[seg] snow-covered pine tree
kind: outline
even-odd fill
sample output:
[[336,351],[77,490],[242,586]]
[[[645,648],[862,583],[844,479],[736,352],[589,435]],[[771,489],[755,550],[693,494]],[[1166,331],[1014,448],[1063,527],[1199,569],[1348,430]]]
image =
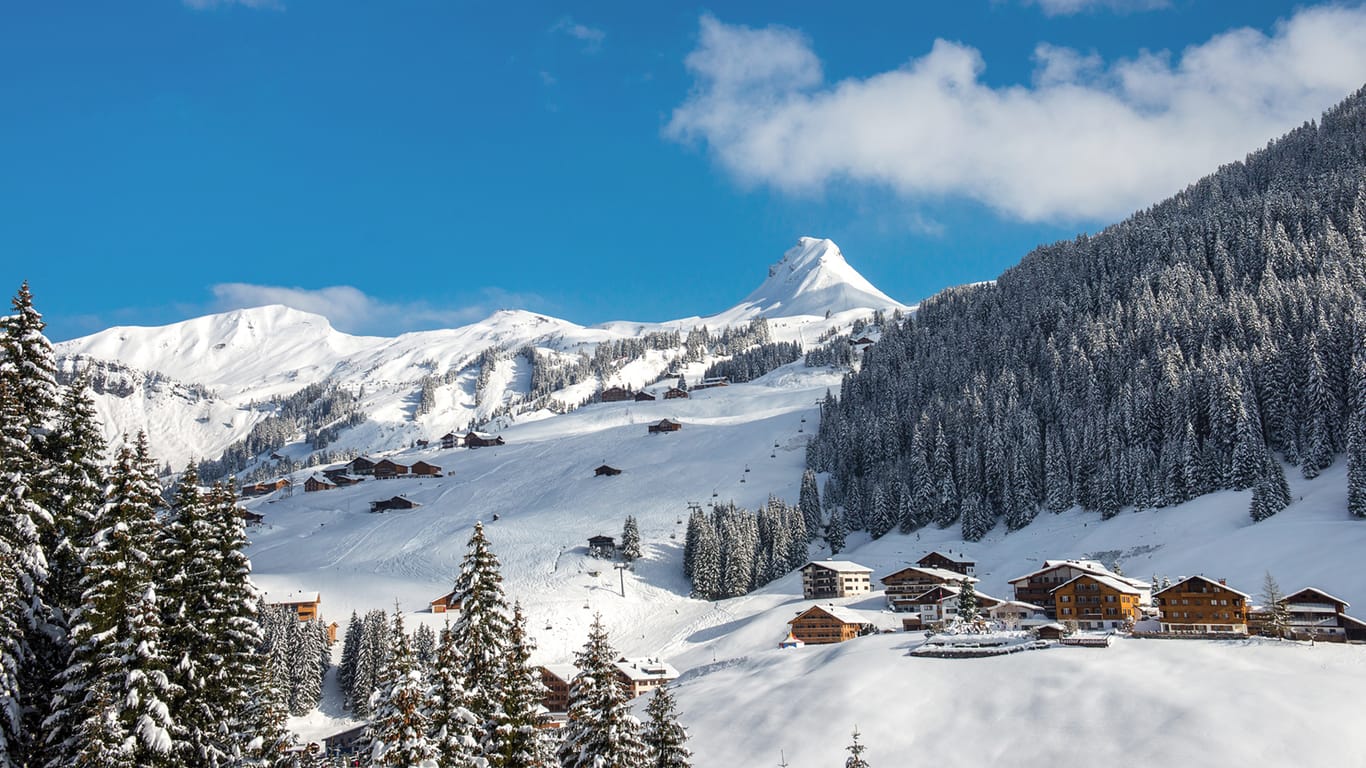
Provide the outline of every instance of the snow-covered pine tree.
[[809,535],[814,535],[820,528],[822,522],[821,515],[821,506],[816,476],[814,471],[807,469],[803,473],[799,488],[799,496],[798,507],[803,518],[805,528]]
[[321,681],[318,674],[320,650],[316,634],[308,622],[302,622],[295,619],[289,631],[286,656],[288,660],[289,695],[288,706],[290,714],[296,716],[306,715],[319,705],[321,698]]
[[961,525],[961,535],[965,541],[980,541],[990,530],[994,524],[990,511],[980,497],[975,493],[968,493],[962,501]]
[[832,556],[842,552],[846,545],[846,537],[848,532],[843,513],[838,509],[831,513],[829,522],[826,528],[825,538]]
[[[1349,513],[1359,518],[1366,517],[1366,338],[1358,338],[1350,375],[1348,438],[1347,442],[1348,506]],[[1366,320],[1358,317],[1358,336],[1366,337]]]
[[241,763],[250,768],[295,768],[294,761],[295,753],[289,751],[297,742],[287,727],[289,674],[283,655],[269,654],[257,668],[251,691],[250,704],[244,725],[244,735],[249,737]]
[[626,695],[618,681],[615,664],[618,655],[610,643],[600,616],[595,615],[586,644],[575,656],[575,666],[580,671],[570,685],[569,708],[563,738],[559,750],[559,760],[563,768],[643,768],[647,765],[648,750],[641,738],[641,725],[630,713]]
[[1267,614],[1267,618],[1264,631],[1272,636],[1283,639],[1289,631],[1289,611],[1285,598],[1272,574],[1268,571],[1265,575],[1262,591],[1260,597]]
[[461,679],[465,664],[449,621],[439,635],[435,662],[431,673],[432,681],[429,693],[430,721],[430,740],[439,754],[441,768],[485,768],[489,763],[481,756],[476,735],[481,734],[482,725],[468,707],[468,696]]
[[510,631],[508,607],[503,590],[499,562],[490,549],[481,522],[476,522],[454,588],[461,602],[459,617],[454,625],[455,640],[462,650],[465,662],[463,681],[466,687],[470,708],[479,719],[485,732],[490,728],[500,699],[499,686],[502,679],[507,637]]
[[978,601],[974,586],[971,580],[964,578],[959,583],[958,617],[964,622],[970,623],[976,620],[979,614],[978,607]]
[[856,726],[853,732],[851,744],[845,749],[850,753],[850,757],[846,758],[845,768],[869,768],[869,763],[864,759],[863,755],[867,748],[860,741],[860,734]]
[[707,600],[717,599],[721,591],[721,546],[714,524],[698,512],[699,521],[695,529],[695,538],[693,552],[692,597]]
[[[230,762],[242,756],[246,744],[256,735],[245,728],[252,722],[248,714],[253,705],[252,696],[257,684],[259,667],[266,661],[261,651],[262,637],[257,611],[261,594],[251,579],[251,564],[244,551],[248,543],[242,510],[237,504],[233,482],[215,483],[206,500],[219,570],[210,586],[212,623],[216,628],[211,658],[221,661],[211,672],[208,682],[215,711],[213,717],[218,733],[219,748],[229,755]],[[320,622],[314,622],[313,631],[321,646],[314,657],[315,679],[321,684],[322,671],[317,668],[326,645],[325,631]]]
[[349,701],[352,686],[355,678],[357,658],[364,626],[357,613],[353,610],[345,632],[341,657],[337,673],[337,681],[344,698]]
[[526,622],[520,604],[515,604],[510,632],[507,639],[506,657],[501,686],[501,701],[494,717],[494,725],[484,745],[484,752],[493,768],[558,768],[554,750],[540,725],[540,712],[545,691],[538,668],[532,665],[530,659],[535,647],[526,630]]
[[146,437],[140,434],[134,448],[125,445],[120,452],[106,492],[107,502],[94,521],[98,529],[88,550],[83,554],[84,568],[82,606],[73,616],[72,653],[47,724],[51,768],[78,763],[81,755],[107,754],[102,746],[87,750],[80,733],[94,727],[99,738],[112,738],[119,765],[159,765],[172,760],[173,715],[169,707],[174,694],[166,672],[173,661],[164,651],[163,632],[155,588],[157,563],[153,554],[158,541],[156,509],[160,502],[159,488],[146,451]]
[[644,725],[643,738],[650,751],[649,768],[690,768],[691,752],[686,748],[687,732],[678,721],[676,705],[667,685],[657,687],[646,709],[648,719]]
[[436,633],[427,624],[419,624],[413,632],[413,648],[415,657],[420,666],[424,671],[429,669],[434,662],[436,650]]
[[393,643],[392,653],[379,687],[371,701],[371,714],[367,734],[371,747],[371,765],[389,768],[437,768],[438,751],[429,739],[429,706],[422,674],[414,658],[409,637],[403,625],[402,614],[396,604],[394,620],[389,634]]
[[1287,480],[1282,466],[1269,451],[1265,450],[1258,476],[1253,488],[1249,513],[1253,521],[1261,521],[1277,513],[1290,504],[1291,498]]
[[641,557],[641,539],[638,524],[635,517],[627,514],[623,527],[621,553],[623,560],[629,563]]
[[370,712],[370,700],[379,683],[379,679],[386,665],[391,646],[388,621],[384,611],[376,609],[368,612],[363,621],[363,629],[360,633],[360,646],[358,652],[349,700],[351,711],[358,716],[367,716]]

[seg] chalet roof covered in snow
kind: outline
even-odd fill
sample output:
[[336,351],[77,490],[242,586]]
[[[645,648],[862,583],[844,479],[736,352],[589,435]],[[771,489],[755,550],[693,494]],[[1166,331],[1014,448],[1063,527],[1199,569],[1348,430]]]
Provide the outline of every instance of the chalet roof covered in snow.
[[1051,590],[1056,591],[1084,578],[1089,578],[1125,594],[1141,595],[1142,591],[1129,581],[1112,575],[1088,572],[1079,575]]
[[813,610],[821,611],[846,624],[857,624],[861,625],[873,623],[872,619],[860,613],[845,607],[830,605],[816,605],[803,611],[787,623],[793,624],[797,619]]
[[1295,599],[1310,592],[1325,601],[1339,603],[1346,607],[1350,607],[1350,603],[1344,600],[1315,587],[1306,587],[1286,594],[1285,600],[1287,603],[1292,602],[1316,602],[1313,600]]
[[680,673],[673,666],[659,658],[655,657],[634,658],[622,657],[615,662],[616,666],[621,673],[633,681],[658,679],[671,680],[676,679]]
[[824,561],[811,561],[800,570],[805,570],[810,567],[814,566],[841,573],[871,573],[872,569],[854,562],[850,561],[822,560]]
[[1185,591],[1177,589],[1182,585],[1194,581],[1200,581],[1212,585],[1217,586],[1225,590],[1242,596],[1250,600],[1251,595],[1231,587],[1221,581],[1198,575],[1183,578],[1168,587],[1162,588],[1153,595],[1157,596],[1173,590],[1178,591]]
[[955,583],[966,580],[970,583],[978,583],[979,579],[959,572],[941,568],[925,566],[907,566],[881,579],[885,584],[887,579],[909,572],[919,573],[942,581]]
[[1149,589],[1151,585],[1146,581],[1125,577],[1115,573],[1097,561],[1086,559],[1072,559],[1050,560],[1046,559],[1042,567],[1025,575],[1009,580],[1010,584],[1025,581],[1062,567],[1069,567],[1089,573],[1104,576],[1121,581],[1141,591]]
[[320,593],[316,591],[291,591],[287,592],[262,592],[262,600],[269,605],[292,605],[316,603],[320,602]]
[[579,673],[578,668],[572,664],[562,663],[557,664],[547,664],[541,665],[543,669],[566,683],[571,682]]

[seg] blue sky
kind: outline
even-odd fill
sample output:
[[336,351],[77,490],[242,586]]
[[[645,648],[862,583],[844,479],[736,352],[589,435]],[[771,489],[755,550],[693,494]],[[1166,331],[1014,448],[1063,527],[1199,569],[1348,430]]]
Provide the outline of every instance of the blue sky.
[[24,3],[0,11],[0,247],[8,285],[29,279],[55,339],[69,338],[116,324],[157,324],[236,306],[282,301],[327,314],[343,330],[386,334],[469,322],[499,307],[522,307],[589,324],[614,319],[660,320],[724,309],[748,293],[799,235],[830,236],[863,274],[895,298],[911,303],[949,285],[992,278],[1037,244],[1096,229],[1254,149],[1366,84],[1366,10],[1362,6],[1182,0],[990,0],[950,3],[589,3],[571,9],[550,3],[147,0],[135,3]]

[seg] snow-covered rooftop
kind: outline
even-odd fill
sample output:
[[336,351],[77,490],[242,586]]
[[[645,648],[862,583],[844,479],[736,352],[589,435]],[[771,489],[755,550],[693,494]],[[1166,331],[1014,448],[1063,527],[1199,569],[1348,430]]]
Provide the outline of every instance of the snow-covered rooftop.
[[872,569],[851,561],[821,560],[823,561],[810,561],[802,570],[813,566],[817,566],[825,569],[842,573],[871,573]]
[[632,680],[650,680],[654,679],[671,680],[676,679],[679,675],[678,671],[673,666],[659,658],[631,658],[623,657],[616,662],[617,668],[627,677]]
[[320,602],[320,593],[316,591],[290,591],[288,592],[262,592],[262,598],[267,605],[289,605]]

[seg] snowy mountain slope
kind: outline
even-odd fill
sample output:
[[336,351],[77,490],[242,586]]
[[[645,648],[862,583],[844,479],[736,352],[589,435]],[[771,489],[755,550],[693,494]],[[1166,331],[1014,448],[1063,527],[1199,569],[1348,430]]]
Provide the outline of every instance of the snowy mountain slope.
[[[439,626],[445,617],[424,612],[427,601],[449,589],[474,521],[482,519],[503,567],[508,594],[526,609],[540,662],[565,662],[582,642],[593,614],[601,613],[620,652],[663,656],[685,672],[678,692],[684,719],[692,728],[700,765],[762,765],[784,750],[792,766],[825,764],[857,723],[887,765],[906,750],[945,750],[970,727],[956,722],[969,715],[1003,725],[999,735],[964,748],[948,765],[980,765],[989,757],[1021,754],[1035,730],[1063,715],[1072,723],[1040,741],[1023,765],[1039,765],[1072,745],[1120,763],[1185,711],[1204,729],[1236,717],[1244,701],[1269,684],[1291,688],[1254,717],[1271,734],[1286,734],[1319,694],[1334,699],[1366,679],[1366,655],[1354,648],[1284,649],[1228,643],[1133,641],[1105,651],[1053,650],[1001,659],[956,662],[906,658],[907,634],[866,638],[838,647],[777,651],[787,620],[806,607],[795,572],[746,597],[714,602],[689,599],[680,568],[688,501],[733,500],[753,510],[772,492],[795,503],[805,444],[826,388],[837,385],[838,374],[793,363],[752,383],[698,392],[689,401],[593,404],[566,415],[515,424],[502,432],[509,444],[497,449],[400,451],[398,457],[434,461],[448,471],[443,479],[368,481],[349,489],[248,501],[267,518],[267,528],[253,530],[251,554],[258,582],[268,589],[321,589],[324,616],[344,622],[352,611],[400,604],[417,621]],[[868,565],[879,578],[937,548],[976,559],[983,593],[1008,597],[1008,579],[1029,572],[1044,558],[1096,557],[1138,578],[1205,573],[1255,595],[1269,569],[1286,589],[1314,584],[1366,607],[1366,577],[1351,555],[1366,546],[1366,527],[1346,516],[1344,469],[1338,465],[1313,481],[1291,478],[1294,505],[1255,526],[1247,516],[1249,492],[1221,492],[1169,509],[1124,513],[1109,521],[1081,511],[1042,515],[1032,526],[1008,535],[1000,526],[979,543],[962,542],[956,528],[868,539],[860,533],[839,556]],[[607,562],[586,557],[586,538],[599,533],[618,535],[626,513],[639,519],[646,557],[620,578]],[[1210,748],[1246,749],[1221,730],[1207,742],[1163,744],[1158,753],[1181,764]],[[899,624],[877,595],[845,602],[883,627]],[[370,515],[367,502],[400,493],[424,504],[415,511]],[[643,425],[667,415],[685,423],[679,433],[648,436]],[[617,477],[593,477],[592,468],[604,461],[624,471]],[[1115,743],[1104,728],[1119,721],[1134,731]],[[1339,746],[1349,755],[1366,743],[1354,737]],[[785,703],[802,701],[799,715]],[[336,725],[320,715],[309,722]]]
[[[346,431],[329,446],[335,450],[386,451],[499,417],[538,419],[578,406],[603,386],[643,387],[667,373],[700,375],[711,359],[690,365],[682,361],[685,349],[649,349],[634,359],[622,360],[607,382],[591,377],[556,391],[541,403],[531,400],[531,361],[518,351],[532,346],[548,360],[573,365],[603,342],[630,340],[664,332],[685,333],[704,324],[714,331],[768,317],[772,340],[811,343],[832,328],[847,328],[877,310],[902,307],[873,287],[847,263],[832,241],[805,238],[772,269],[769,279],[740,305],[718,315],[655,323],[614,322],[592,327],[521,310],[501,310],[484,319],[458,328],[409,333],[393,338],[351,336],[334,330],[324,317],[278,306],[239,310],[154,328],[119,327],[56,345],[65,366],[117,365],[172,378],[207,392],[200,402],[131,393],[99,393],[96,398],[110,440],[139,429],[147,429],[155,455],[177,467],[192,458],[215,458],[272,412],[260,404],[272,397],[289,395],[315,383],[336,386],[358,395],[369,422]],[[277,452],[301,460],[311,451],[298,442]],[[498,353],[493,370],[483,373],[478,360],[488,349]],[[419,409],[425,386],[431,402]]]

